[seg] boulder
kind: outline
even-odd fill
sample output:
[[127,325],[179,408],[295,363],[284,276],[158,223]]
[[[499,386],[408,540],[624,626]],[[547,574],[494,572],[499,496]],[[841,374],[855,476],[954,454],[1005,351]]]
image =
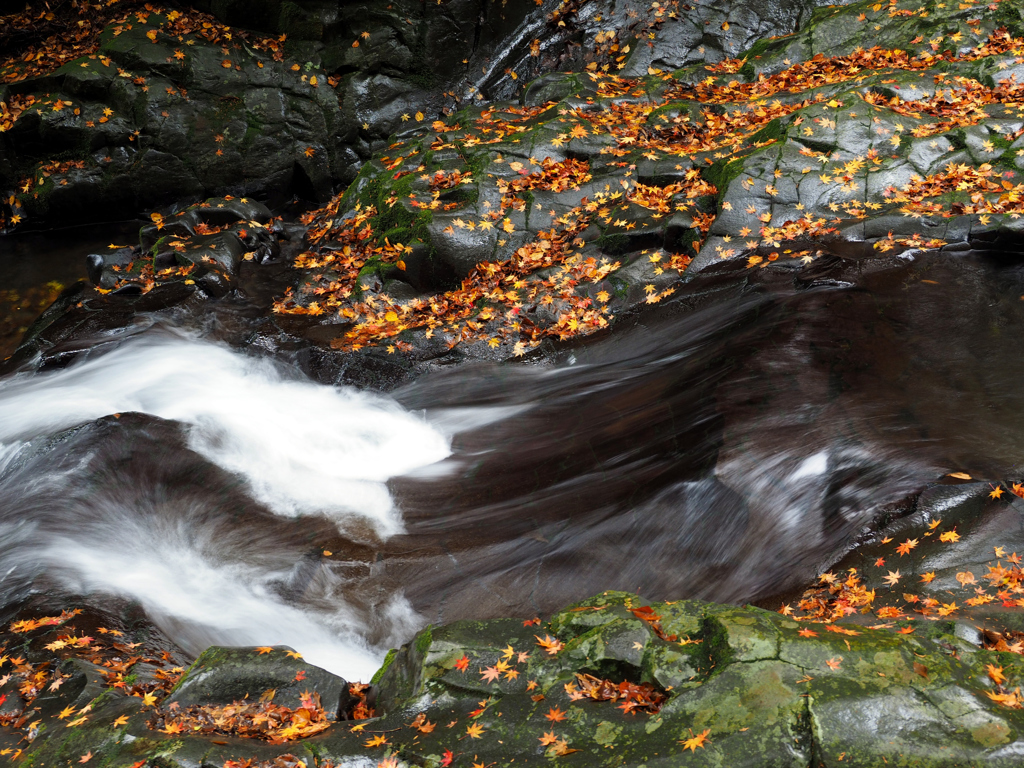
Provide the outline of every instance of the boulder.
[[240,648],[210,647],[198,657],[163,703],[164,708],[176,704],[181,708],[210,705],[221,706],[248,698],[255,699],[270,690],[274,691],[273,700],[275,704],[293,709],[300,708],[303,693],[318,693],[325,710],[332,719],[343,718],[351,700],[345,680],[305,661],[288,646],[276,646],[272,648]]

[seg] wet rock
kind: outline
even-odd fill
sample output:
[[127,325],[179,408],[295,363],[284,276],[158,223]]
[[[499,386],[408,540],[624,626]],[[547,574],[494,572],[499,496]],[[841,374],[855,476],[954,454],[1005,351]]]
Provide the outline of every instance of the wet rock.
[[[202,2],[195,5],[237,29],[235,39],[191,35],[186,48],[176,34],[163,34],[168,18],[160,12],[104,30],[98,54],[69,62],[53,73],[12,83],[10,93],[69,103],[69,110],[30,109],[18,117],[0,154],[0,186],[11,189],[47,164],[64,164],[57,187],[44,183],[18,194],[20,217],[38,222],[120,216],[165,205],[177,199],[227,193],[283,200],[294,194],[323,202],[337,183],[346,183],[391,137],[477,101],[524,97],[529,104],[565,99],[589,87],[583,75],[548,76],[553,70],[582,69],[590,63],[615,66],[624,75],[645,74],[650,66],[671,69],[738,56],[758,38],[789,33],[807,20],[818,0],[786,0],[768,5],[738,1],[728,8],[701,2],[688,11],[640,3],[586,2],[580,12],[565,14],[556,1],[510,0],[497,6],[485,0],[433,4],[410,0],[348,4],[269,2]],[[240,44],[237,28],[274,35],[264,40],[251,31]],[[652,35],[657,44],[643,45],[630,35]],[[613,42],[608,29],[623,30]]]
[[139,255],[138,251],[131,246],[123,247],[101,254],[90,254],[86,256],[87,272],[89,279],[95,286],[109,290],[114,287],[118,279],[118,273],[130,265]]
[[[607,593],[554,616],[548,631],[566,645],[551,657],[536,646],[536,639],[511,622],[465,623],[428,630],[388,660],[378,683],[386,721],[424,711],[431,721],[460,711],[458,699],[500,694],[502,699],[476,716],[495,743],[482,738],[476,749],[507,760],[532,751],[524,731],[551,730],[593,760],[606,748],[614,750],[621,765],[640,765],[658,754],[681,754],[677,743],[705,730],[711,738],[698,757],[732,765],[805,764],[817,753],[865,767],[907,753],[930,765],[952,765],[961,760],[978,760],[987,765],[1011,764],[988,750],[1019,738],[1018,711],[995,706],[985,695],[983,665],[993,656],[977,650],[953,659],[942,650],[943,636],[907,638],[889,632],[866,630],[854,636],[802,637],[800,624],[781,616],[749,608],[727,608],[696,602],[653,604],[649,615],[690,630],[684,644],[662,639],[633,614],[645,603],[635,596]],[[611,703],[567,700],[562,687],[579,671],[596,671],[636,680],[648,679],[634,657],[658,658],[656,665],[646,660],[642,669],[666,673],[670,648],[676,655],[676,681],[668,701],[656,715],[621,716]],[[480,683],[480,672],[505,657],[507,668],[524,672],[546,698],[533,705],[517,679]],[[569,720],[553,724],[537,716],[554,708],[569,709]],[[502,650],[506,645],[513,651],[533,646],[528,663]],[[516,713],[518,731],[513,735],[501,721]],[[414,753],[426,757],[435,749],[429,738]],[[345,754],[337,741],[325,739],[332,756]],[[469,669],[461,672],[456,662],[469,657]]]
[[163,703],[165,707],[175,704],[182,708],[197,705],[225,705],[248,698],[255,699],[269,690],[274,690],[273,700],[275,704],[293,709],[299,708],[302,694],[306,692],[319,693],[323,707],[331,718],[336,718],[345,711],[350,701],[350,697],[345,680],[305,661],[289,647],[277,646],[272,649],[211,647],[200,655]]

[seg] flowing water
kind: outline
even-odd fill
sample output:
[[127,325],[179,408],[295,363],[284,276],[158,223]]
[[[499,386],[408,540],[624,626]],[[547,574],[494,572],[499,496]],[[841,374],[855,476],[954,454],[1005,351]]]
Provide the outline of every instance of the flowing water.
[[211,644],[291,644],[313,662],[352,678],[368,679],[388,647],[402,642],[427,621],[542,613],[606,588],[636,590],[651,598],[701,597],[723,601],[756,601],[797,586],[843,553],[879,519],[906,511],[923,486],[954,470],[997,480],[1017,470],[1024,455],[1024,335],[1024,278],[1014,255],[970,251],[866,260],[856,253],[827,255],[809,267],[748,272],[729,267],[695,279],[668,305],[623,321],[614,333],[565,348],[544,362],[509,365],[478,363],[426,374],[386,396],[310,382],[283,353],[276,358],[161,322],[80,357],[67,368],[10,374],[0,382],[0,602],[11,605],[31,594],[77,595],[100,606],[112,594],[136,602],[165,634],[192,654]]

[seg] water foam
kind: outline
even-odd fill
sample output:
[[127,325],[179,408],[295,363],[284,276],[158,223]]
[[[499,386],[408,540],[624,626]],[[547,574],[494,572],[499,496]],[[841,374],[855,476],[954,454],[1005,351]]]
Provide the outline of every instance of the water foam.
[[59,371],[15,376],[0,382],[0,444],[49,434],[111,414],[135,411],[187,424],[189,446],[217,465],[246,477],[255,498],[280,515],[326,514],[344,527],[355,515],[367,519],[383,538],[401,531],[403,525],[384,484],[391,477],[401,475],[443,459],[450,453],[448,439],[439,431],[389,400],[354,390],[324,386],[288,377],[273,362],[241,355],[219,345],[171,336],[140,337],[113,351]]
[[45,441],[46,436],[113,414],[140,412],[183,424],[189,447],[213,463],[243,478],[252,496],[272,512],[287,519],[323,514],[343,531],[360,522],[382,539],[402,530],[402,520],[384,483],[392,476],[418,470],[449,455],[449,439],[418,416],[379,396],[297,380],[269,361],[253,358],[211,343],[165,334],[137,338],[106,354],[93,356],[64,370],[16,375],[0,382],[0,572],[0,596],[5,602],[23,597],[33,584],[53,585],[83,595],[117,594],[140,602],[156,625],[186,650],[196,654],[209,645],[291,645],[309,661],[351,679],[369,679],[386,648],[407,639],[421,621],[399,591],[375,606],[357,605],[346,593],[351,588],[342,563],[312,560],[305,535],[280,538],[281,529],[299,531],[297,521],[268,527],[224,508],[216,498],[142,487],[153,479],[109,466],[98,481],[91,448]]

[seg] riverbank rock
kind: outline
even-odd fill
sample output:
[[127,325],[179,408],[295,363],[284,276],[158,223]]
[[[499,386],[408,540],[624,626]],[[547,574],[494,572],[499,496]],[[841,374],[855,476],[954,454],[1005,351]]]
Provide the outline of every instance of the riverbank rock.
[[293,709],[300,708],[303,696],[319,694],[322,706],[331,720],[344,716],[351,700],[345,680],[303,660],[300,654],[285,646],[256,648],[233,648],[211,647],[202,653],[163,702],[163,707],[222,706],[254,696],[254,692],[274,691],[272,699],[275,704]]
[[[280,203],[294,194],[323,203],[337,184],[349,184],[363,162],[384,150],[392,138],[472,103],[518,98],[527,82],[552,71],[614,68],[628,75],[643,74],[650,65],[678,67],[738,54],[761,36],[789,33],[807,19],[814,0],[790,0],[769,8],[756,3],[684,5],[675,0],[663,4],[514,0],[497,4],[480,0],[438,3],[373,1],[364,3],[199,2],[194,5],[213,14],[166,9],[124,0],[75,22],[74,11],[62,8],[45,24],[27,14],[10,14],[10,59],[0,63],[0,184],[7,200],[1,226],[60,224],[128,216],[176,201],[213,195],[256,196]],[[571,85],[558,79],[531,87],[531,98],[571,91]]]
[[[843,764],[862,766],[908,762],[921,766],[1016,765],[1024,726],[1017,686],[1024,670],[1020,654],[985,651],[963,640],[949,620],[924,624],[911,636],[886,628],[805,622],[762,610],[683,601],[650,604],[633,594],[605,593],[560,611],[547,623],[506,619],[429,628],[388,658],[374,679],[377,713],[368,719],[328,724],[307,738],[283,738],[277,744],[232,733],[233,708],[219,727],[202,719],[203,707],[218,708],[190,690],[226,674],[231,680],[230,697],[257,698],[268,684],[295,688],[277,675],[263,675],[267,663],[257,649],[212,649],[203,654],[171,695],[152,706],[139,698],[102,694],[93,700],[89,717],[63,728],[45,718],[20,756],[41,763],[74,761],[87,754],[114,764],[151,760],[169,768],[221,766],[230,761],[304,760],[307,766],[372,765],[548,764],[629,766],[656,765],[805,766]],[[175,718],[197,718],[207,736],[190,735],[174,726]],[[68,696],[78,696],[79,686],[69,686]]]
[[159,313],[185,312],[197,317],[210,300],[232,297],[240,287],[251,288],[253,280],[267,282],[260,272],[273,269],[284,247],[286,254],[294,250],[291,236],[301,240],[301,233],[286,232],[279,219],[274,219],[266,206],[251,199],[228,197],[208,199],[166,214],[152,213],[152,223],[141,228],[137,244],[113,245],[106,251],[87,255],[86,264],[90,286],[81,281],[64,290],[55,302],[28,328],[16,353],[6,363],[12,368],[46,359],[51,361],[66,353],[72,357],[99,337],[114,337],[134,327],[151,325]]
[[[549,24],[587,40],[582,72],[544,74],[514,101],[464,107],[450,113],[404,112],[387,143],[367,145],[365,161],[348,189],[302,219],[308,231],[287,287],[271,303],[282,335],[314,346],[319,369],[378,368],[388,372],[356,379],[367,384],[398,381],[427,360],[531,358],[538,348],[607,329],[620,317],[672,297],[682,282],[724,260],[755,270],[774,264],[812,266],[829,240],[861,240],[882,254],[1015,237],[1021,223],[1019,87],[1014,79],[1023,45],[1021,14],[1003,2],[970,9],[880,9],[864,1],[840,7],[791,7],[768,20],[767,11],[722,21],[705,63],[693,61],[678,38],[687,24],[673,5],[604,18],[601,3],[564,3],[550,10]],[[287,86],[336,117],[301,124],[330,126],[347,109],[322,81],[329,70],[292,63],[278,38],[261,38],[218,69],[220,95],[231,103],[241,78],[278,78],[260,86],[262,97]],[[153,14],[109,32],[110,60],[158,45],[181,19]],[[283,134],[255,122],[260,110],[243,105],[246,117],[224,123],[209,145],[211,162],[225,163],[230,138],[278,141]],[[337,153],[310,142],[299,154],[295,169],[329,160],[314,187],[326,190],[338,176]],[[21,114],[6,133],[9,147],[37,120],[66,120],[71,131],[83,117],[61,107]],[[181,35],[190,51],[160,66],[184,67],[217,39],[228,50],[227,30],[210,21],[212,32]],[[206,255],[231,272],[239,254],[222,238],[194,245]],[[310,35],[309,45],[326,52],[354,22],[349,17]],[[144,105],[164,98],[132,78],[106,73]],[[18,211],[46,202],[34,182],[12,198]],[[48,170],[41,185],[59,194],[78,183]],[[625,23],[630,42],[595,30],[610,19]],[[227,295],[232,283],[218,274],[207,279],[208,295]],[[799,30],[742,48],[755,35],[795,25]],[[384,72],[384,54],[376,50],[361,66]],[[87,59],[79,69],[110,69],[101,60]],[[180,131],[171,126],[161,135],[180,142]],[[395,25],[397,5],[379,23]],[[712,10],[703,9],[703,27],[712,27]]]
[[86,53],[45,74],[13,67],[6,75],[0,96],[5,105],[0,161],[0,179],[14,197],[12,211],[23,220],[63,224],[128,216],[177,201],[201,198],[213,193],[288,198],[296,188],[312,199],[329,197],[335,179],[343,179],[352,160],[334,136],[341,131],[341,108],[317,56],[308,51],[294,50],[286,57],[282,40],[228,29],[212,20],[175,11],[150,12],[141,8],[105,26]]
[[[310,250],[297,258],[295,286],[275,306],[276,313],[318,319],[333,348],[349,353],[375,347],[416,360],[454,350],[471,357],[516,358],[544,343],[600,331],[620,316],[671,297],[683,280],[720,262],[735,259],[753,271],[773,264],[810,265],[825,252],[817,243],[844,239],[868,242],[876,253],[948,247],[1020,229],[1019,145],[1022,128],[1014,71],[1024,45],[1020,13],[1004,3],[968,9],[917,7],[891,12],[864,2],[814,10],[796,33],[758,42],[739,56],[712,64],[684,64],[672,72],[650,64],[632,77],[623,76],[637,54],[628,52],[576,74],[549,75],[527,90],[521,102],[471,107],[396,136],[386,153],[365,164],[348,190],[308,219]],[[655,52],[670,26],[651,30]]]

